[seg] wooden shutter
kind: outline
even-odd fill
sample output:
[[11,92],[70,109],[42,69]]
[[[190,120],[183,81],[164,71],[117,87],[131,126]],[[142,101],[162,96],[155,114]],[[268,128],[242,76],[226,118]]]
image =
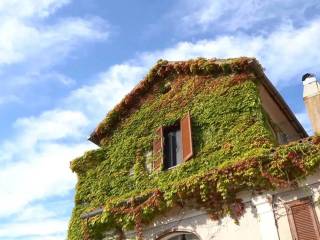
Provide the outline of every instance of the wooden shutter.
[[153,142],[153,151],[154,159],[152,163],[152,169],[156,171],[160,171],[162,167],[163,163],[163,127],[161,127],[156,130],[156,136]]
[[182,151],[183,161],[186,161],[190,159],[193,155],[192,137],[191,124],[191,120],[189,112],[186,116],[181,119],[180,124],[181,131],[182,145]]
[[319,240],[320,238],[319,230],[318,221],[313,205],[311,198],[304,198],[290,203],[286,205],[287,214],[293,239],[296,240]]

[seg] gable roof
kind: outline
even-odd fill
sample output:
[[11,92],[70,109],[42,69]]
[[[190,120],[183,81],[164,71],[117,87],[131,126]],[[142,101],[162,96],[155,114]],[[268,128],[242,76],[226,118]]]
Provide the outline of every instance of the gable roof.
[[140,107],[144,102],[139,100],[148,94],[152,93],[152,88],[155,84],[171,75],[229,75],[235,73],[253,73],[257,78],[265,87],[271,96],[283,112],[286,117],[302,138],[309,136],[306,132],[280,94],[272,84],[265,74],[262,67],[255,58],[241,57],[242,58],[224,59],[207,59],[201,58],[184,61],[171,61],[159,60],[155,66],[150,71],[143,80],[138,83],[133,89],[133,90],[124,97],[121,102],[114,107],[99,124],[91,134],[89,138],[90,141],[100,146],[102,145],[102,140],[111,136],[113,132],[120,124],[124,120],[131,115],[134,111]]

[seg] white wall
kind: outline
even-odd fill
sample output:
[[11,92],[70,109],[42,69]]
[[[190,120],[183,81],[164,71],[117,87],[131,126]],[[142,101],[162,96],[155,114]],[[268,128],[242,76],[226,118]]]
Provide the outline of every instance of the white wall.
[[[229,217],[225,217],[219,221],[215,221],[209,218],[205,211],[191,209],[193,207],[172,209],[172,210],[155,219],[152,224],[144,227],[144,240],[157,240],[165,233],[169,231],[183,231],[192,232],[199,236],[200,240],[209,240],[213,239],[218,240],[240,239],[251,240],[292,240],[290,228],[284,205],[289,202],[295,200],[309,196],[313,198],[314,202],[318,201],[320,194],[320,171],[300,182],[298,187],[294,189],[282,189],[281,191],[267,192],[261,195],[255,196],[248,192],[243,192],[237,195],[245,202],[245,214],[242,216],[238,225]],[[135,232],[126,232],[127,239],[135,239]],[[316,215],[320,218],[320,211],[319,204],[315,204]],[[166,240],[170,237],[162,237],[161,240]]]
[[[235,224],[234,220],[229,217],[225,217],[220,221],[215,221],[210,219],[206,212],[197,210],[185,209],[174,209],[163,216],[156,219],[153,223],[144,228],[144,239],[149,240],[157,239],[159,237],[164,233],[171,230],[188,231],[196,233],[200,238],[201,240],[222,239],[237,239],[256,240],[260,239],[259,228],[256,214],[256,210],[250,203],[246,203],[246,212],[240,220],[240,225]],[[128,239],[134,239],[134,234],[132,232],[127,234]],[[166,240],[166,238],[161,238],[161,240]]]

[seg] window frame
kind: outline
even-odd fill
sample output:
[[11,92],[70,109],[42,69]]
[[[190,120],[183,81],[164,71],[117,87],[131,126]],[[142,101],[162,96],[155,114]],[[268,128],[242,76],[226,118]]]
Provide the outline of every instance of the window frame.
[[[171,126],[163,127],[163,142],[164,140],[163,147],[163,170],[168,170],[174,168],[178,165],[182,163],[183,161],[182,147],[183,147],[181,132],[181,127],[179,122],[177,122]],[[175,132],[176,137],[177,137],[177,132],[180,132],[179,136],[180,140],[179,140],[176,138],[176,147],[182,148],[181,149],[181,156],[178,156],[177,150],[175,153],[176,154],[175,158],[176,158],[174,163],[174,159],[170,159],[169,154],[170,156],[170,151],[169,153],[167,152],[171,149],[172,151],[172,146],[169,146],[167,141],[169,140],[168,137],[169,134],[173,132]],[[167,163],[172,163],[172,165]],[[180,141],[180,147],[179,144],[178,144]],[[170,166],[170,167],[167,166],[171,165]]]
[[[176,123],[169,126],[161,126],[155,130],[155,137],[153,141],[153,153],[154,159],[152,163],[152,167],[154,171],[169,170],[187,161],[193,157],[194,153],[193,148],[192,129],[190,113],[189,112],[176,122]],[[169,167],[165,167],[165,145],[164,147],[165,139],[165,129],[171,128],[175,126],[175,125],[179,125],[181,140],[181,151],[180,149],[182,155],[181,160],[174,165]]]

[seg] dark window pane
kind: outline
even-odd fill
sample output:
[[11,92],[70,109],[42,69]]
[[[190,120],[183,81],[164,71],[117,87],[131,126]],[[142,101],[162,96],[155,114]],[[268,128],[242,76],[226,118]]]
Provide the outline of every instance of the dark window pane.
[[181,135],[180,127],[179,125],[175,126],[174,126],[166,128],[164,134],[164,165],[165,169],[167,169],[177,165],[177,164],[181,163],[182,159]]

